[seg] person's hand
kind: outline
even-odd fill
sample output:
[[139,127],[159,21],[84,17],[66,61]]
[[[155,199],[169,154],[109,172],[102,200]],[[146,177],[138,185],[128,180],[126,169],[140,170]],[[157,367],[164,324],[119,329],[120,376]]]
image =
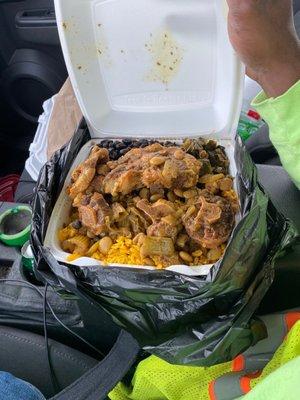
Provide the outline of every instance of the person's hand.
[[268,96],[277,97],[285,92],[300,79],[300,43],[295,30],[293,19],[292,0],[227,0],[229,11],[228,27],[230,40],[234,48],[239,55],[246,66],[248,76],[255,80],[261,85]]

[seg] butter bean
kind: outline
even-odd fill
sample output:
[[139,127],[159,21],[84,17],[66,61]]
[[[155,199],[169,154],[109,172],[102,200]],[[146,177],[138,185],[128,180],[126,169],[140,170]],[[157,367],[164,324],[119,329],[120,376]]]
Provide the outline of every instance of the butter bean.
[[95,236],[92,232],[88,231],[87,232],[87,236],[92,239],[96,237]]
[[102,254],[107,255],[109,251],[113,244],[112,239],[109,237],[107,236],[103,238],[99,241],[99,249]]
[[196,210],[196,207],[194,206],[192,206],[188,208],[186,215],[186,217],[190,217]]
[[198,194],[197,190],[193,189],[189,189],[191,190],[188,190],[184,192],[183,193],[184,198],[189,199],[193,198],[193,197],[197,196],[197,192]]
[[163,197],[161,194],[155,194],[150,197],[150,201],[153,203],[157,201]]
[[145,188],[144,188],[140,190],[139,195],[142,199],[148,199],[149,197],[149,189]]
[[167,197],[169,201],[173,202],[177,199],[176,198],[173,192],[171,191],[170,190],[167,194]]
[[224,178],[225,177],[224,174],[218,174],[214,175],[212,174],[208,174],[199,178],[199,183],[201,183],[203,184],[215,182],[219,180]]
[[150,165],[154,166],[158,166],[162,164],[166,161],[166,157],[162,156],[157,156],[153,157],[150,161]]
[[175,195],[179,197],[183,197],[183,191],[179,189],[175,189],[174,191]]
[[193,261],[193,257],[189,254],[185,252],[184,253],[183,251],[179,253],[179,255],[183,261],[184,261],[188,263],[192,263]]
[[184,234],[180,234],[177,239],[176,243],[180,248],[184,248],[188,240],[188,235]]
[[202,250],[198,250],[194,252],[191,254],[195,257],[201,257],[203,253]]
[[217,248],[209,250],[207,256],[210,261],[214,262],[220,259],[222,255],[222,252],[220,248]]
[[181,150],[179,149],[174,152],[174,157],[179,160],[182,160],[184,157],[184,152]]

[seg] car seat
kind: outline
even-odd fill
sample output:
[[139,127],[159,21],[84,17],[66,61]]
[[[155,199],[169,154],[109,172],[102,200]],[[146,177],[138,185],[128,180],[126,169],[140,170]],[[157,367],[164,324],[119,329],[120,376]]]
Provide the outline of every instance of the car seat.
[[[53,387],[49,370],[44,336],[39,335],[18,329],[2,326],[0,326],[0,370],[10,373],[19,378],[31,383],[41,391],[46,398],[53,396],[57,393]],[[55,341],[49,339],[50,354],[53,367],[57,380],[61,388],[64,389],[79,378],[96,365],[98,361],[89,356]]]
[[102,400],[107,399],[107,395],[126,374],[132,366],[139,352],[139,347],[136,341],[128,334],[122,331],[111,351],[103,360],[99,361],[76,350],[52,340],[48,341],[52,372],[60,391],[54,388],[54,383],[51,375],[47,356],[45,338],[41,336],[18,329],[0,326],[0,370],[11,374],[32,384],[41,391],[47,399],[56,400]]

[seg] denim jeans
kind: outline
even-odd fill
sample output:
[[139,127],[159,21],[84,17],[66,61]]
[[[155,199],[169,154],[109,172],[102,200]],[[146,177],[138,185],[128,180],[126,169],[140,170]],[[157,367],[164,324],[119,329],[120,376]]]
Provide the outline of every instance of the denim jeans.
[[16,378],[12,375],[8,373],[4,372],[0,372],[0,400],[45,400],[45,398],[38,389],[37,389],[32,385],[20,379]]

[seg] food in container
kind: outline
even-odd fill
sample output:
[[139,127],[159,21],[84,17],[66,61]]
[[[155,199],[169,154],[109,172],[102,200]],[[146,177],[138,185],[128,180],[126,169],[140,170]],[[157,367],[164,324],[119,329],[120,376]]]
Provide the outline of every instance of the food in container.
[[90,257],[106,265],[115,264],[156,267],[160,269],[176,265],[196,266],[213,263],[222,257],[229,237],[235,224],[235,218],[238,208],[237,196],[233,188],[233,179],[229,174],[229,160],[223,148],[215,140],[200,139],[187,139],[183,142],[136,140],[105,140],[93,146],[88,157],[72,171],[71,180],[67,187],[67,194],[72,203],[69,220],[57,233],[61,247],[68,254],[67,261],[73,261],[81,257]]
[[[125,196],[145,198],[152,207],[158,200],[183,202],[193,201],[180,196],[182,191],[203,190],[207,185],[213,192],[219,179],[236,176],[236,166],[234,158],[234,138],[241,106],[244,70],[230,44],[227,33],[227,21],[226,0],[214,0],[171,2],[147,0],[135,0],[110,2],[94,0],[55,0],[57,21],[64,56],[73,88],[87,123],[91,139],[81,150],[74,161],[72,171],[89,157],[94,144],[109,149],[109,161],[117,162],[132,147],[152,145],[154,141],[166,146],[181,146],[185,138],[192,138],[192,146],[188,152],[209,167],[215,150],[216,161],[223,151],[204,147],[213,145],[215,139],[225,148],[226,158],[230,160],[229,170],[224,174],[216,169],[203,175],[214,175],[213,181],[199,182],[188,188],[162,188],[164,193],[147,193],[151,189],[146,185]],[[194,241],[181,222],[175,228],[180,227],[176,240],[168,237],[174,241],[175,264],[170,266],[170,262],[159,262],[141,251],[141,237],[133,234],[117,235],[118,239],[104,233],[113,243],[110,252],[100,257],[98,250],[94,256],[102,259],[91,258],[92,252],[102,237],[82,228],[82,246],[90,245],[88,253],[79,254],[71,247],[63,251],[57,232],[69,226],[73,199],[67,195],[65,189],[70,186],[71,176],[69,172],[63,191],[57,201],[51,216],[44,244],[57,260],[85,267],[93,266],[98,263],[144,269],[164,267],[168,270],[194,276],[206,275],[226,246],[226,241],[217,246],[219,250],[210,249],[199,243],[195,250],[189,246]],[[73,213],[75,225],[81,223],[76,206]],[[101,193],[111,209],[112,201],[109,193]],[[208,153],[209,157],[196,151],[198,147]],[[183,243],[188,236],[187,244],[180,248],[176,242]],[[155,238],[154,233],[147,235],[148,225],[143,235]],[[186,225],[191,226],[192,214]],[[205,137],[205,144],[201,143],[200,137]],[[230,189],[228,196],[236,196]],[[121,253],[129,257],[120,259]],[[121,205],[128,212],[126,203]],[[147,223],[155,224],[148,218]]]

